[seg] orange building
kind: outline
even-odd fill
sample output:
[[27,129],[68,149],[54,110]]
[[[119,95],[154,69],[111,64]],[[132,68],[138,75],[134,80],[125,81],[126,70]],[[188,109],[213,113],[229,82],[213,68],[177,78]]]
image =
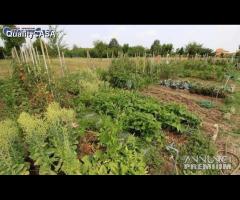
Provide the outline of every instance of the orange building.
[[221,57],[224,56],[222,57],[229,56],[231,53],[230,52],[225,50],[221,48],[217,48],[219,49],[216,49],[215,54],[217,57]]

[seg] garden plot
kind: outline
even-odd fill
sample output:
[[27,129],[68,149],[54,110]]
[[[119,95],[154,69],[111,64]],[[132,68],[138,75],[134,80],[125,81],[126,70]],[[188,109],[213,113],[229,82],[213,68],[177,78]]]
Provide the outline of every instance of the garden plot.
[[[228,150],[235,153],[236,155],[240,156],[240,138],[238,134],[231,134],[235,130],[239,130],[240,126],[240,116],[236,114],[231,116],[231,121],[226,119],[224,116],[224,112],[222,112],[220,108],[224,105],[224,99],[217,99],[212,97],[195,94],[189,93],[188,91],[180,89],[173,89],[166,87],[158,85],[152,85],[142,90],[142,94],[153,97],[157,99],[162,102],[173,102],[184,105],[187,109],[201,118],[202,122],[202,131],[210,137],[214,135],[218,129],[219,134],[215,142],[218,150]],[[186,137],[183,135],[175,135],[177,134],[167,132],[167,140],[171,143],[175,143],[181,145],[185,145]],[[198,104],[203,101],[209,101],[214,103],[215,107],[211,108],[205,108]],[[234,173],[240,173],[240,171],[238,171]],[[216,124],[218,124],[218,128],[217,128]]]
[[[187,109],[192,112],[198,114],[203,121],[203,128],[208,132],[206,133],[212,134],[214,129],[214,124],[219,123],[222,119],[222,112],[215,108],[209,109],[201,107],[197,102],[202,100],[206,100],[213,101],[215,104],[220,105],[222,104],[221,100],[206,96],[203,96],[189,93],[189,92],[181,90],[177,90],[156,85],[153,85],[142,91],[142,93],[156,98],[162,101],[170,102],[174,102],[187,106]],[[225,127],[223,128],[227,128],[227,123]]]

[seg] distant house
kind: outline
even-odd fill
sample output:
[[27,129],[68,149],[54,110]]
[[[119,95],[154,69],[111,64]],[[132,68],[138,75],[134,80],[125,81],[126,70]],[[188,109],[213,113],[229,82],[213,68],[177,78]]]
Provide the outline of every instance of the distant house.
[[236,52],[230,52],[225,50],[221,48],[217,49],[216,48],[215,55],[218,57],[229,57],[233,56]]
[[221,48],[217,48],[219,49],[216,49],[215,54],[217,57],[226,57],[231,55],[233,53],[229,53],[231,52],[225,50]]

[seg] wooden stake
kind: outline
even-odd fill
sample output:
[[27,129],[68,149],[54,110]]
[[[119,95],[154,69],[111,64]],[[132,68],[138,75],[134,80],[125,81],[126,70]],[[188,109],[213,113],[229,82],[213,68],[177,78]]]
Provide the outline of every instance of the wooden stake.
[[14,48],[15,54],[17,59],[19,63],[20,65],[21,63],[21,62],[18,55],[16,48],[15,46]]
[[50,80],[49,72],[46,60],[43,46],[42,42],[40,39],[41,48],[44,62],[45,67],[49,81],[49,85],[51,81]]
[[51,63],[50,60],[47,47],[45,41],[44,44],[47,56],[49,65],[49,67]]
[[62,76],[64,76],[64,72],[63,65],[60,52],[59,46],[57,43],[57,47],[59,59],[62,73]]

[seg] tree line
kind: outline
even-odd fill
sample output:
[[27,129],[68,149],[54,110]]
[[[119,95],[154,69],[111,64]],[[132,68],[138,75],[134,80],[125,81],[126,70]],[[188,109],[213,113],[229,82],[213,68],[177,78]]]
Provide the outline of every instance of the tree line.
[[[159,40],[154,40],[150,48],[146,48],[140,45],[135,46],[131,46],[127,44],[120,45],[116,38],[112,38],[108,44],[104,42],[99,40],[93,42],[94,48],[85,48],[79,47],[75,44],[71,49],[66,47],[66,45],[63,41],[64,36],[66,35],[63,30],[59,30],[57,26],[50,26],[49,29],[55,30],[55,37],[49,38],[44,41],[49,51],[49,55],[53,57],[58,55],[58,48],[64,53],[65,57],[84,57],[101,58],[105,58],[118,57],[122,55],[126,55],[130,57],[141,56],[163,56],[182,55],[192,57],[197,56],[214,56],[215,54],[214,50],[205,47],[201,44],[194,42],[189,43],[185,47],[177,48],[175,51],[172,43],[165,44],[161,44]],[[19,50],[22,45],[26,42],[25,38],[10,38],[2,33],[2,27],[0,27],[0,37],[4,43],[4,47],[0,47],[0,59],[11,55],[11,49],[15,46]],[[38,38],[33,42],[33,46],[40,52],[40,38]],[[7,25],[12,28],[16,26],[13,25]]]

